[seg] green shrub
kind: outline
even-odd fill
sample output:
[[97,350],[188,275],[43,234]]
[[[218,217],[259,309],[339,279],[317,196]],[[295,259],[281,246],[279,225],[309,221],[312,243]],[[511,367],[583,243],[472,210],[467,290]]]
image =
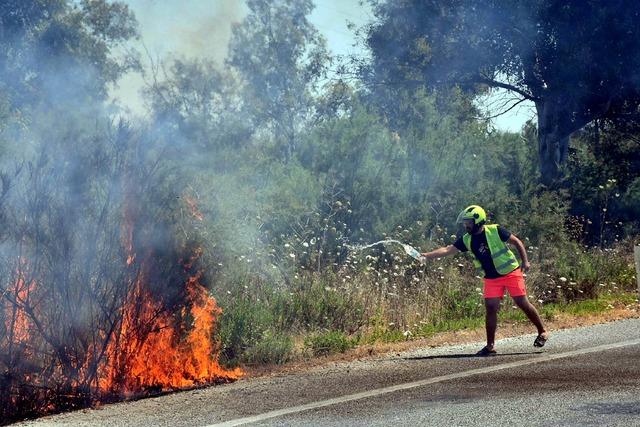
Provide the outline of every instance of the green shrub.
[[243,355],[247,350],[263,340],[264,337],[273,324],[273,314],[268,308],[261,304],[248,298],[240,296],[234,300],[229,300],[229,304],[223,305],[223,312],[219,324],[218,334],[221,345],[221,361],[230,365],[235,365],[241,360]]
[[531,283],[530,290],[535,290],[536,295],[546,302],[567,302],[586,299],[595,298],[603,294],[615,293],[619,291],[633,289],[635,285],[633,278],[634,270],[630,257],[631,251],[628,244],[620,244],[612,248],[603,249],[597,248],[586,248],[576,242],[553,242],[539,249],[547,254],[544,258],[534,256],[534,261],[537,265],[535,273],[531,274],[527,283]]
[[404,340],[406,338],[401,330],[396,327],[395,323],[389,322],[390,318],[389,314],[384,312],[379,306],[375,313],[369,318],[367,330],[359,336],[357,340],[359,343],[372,344],[379,342],[395,342]]
[[283,334],[273,335],[269,333],[253,346],[248,348],[242,355],[241,359],[244,363],[251,364],[282,364],[292,360],[294,356],[293,341],[291,337]]
[[283,311],[281,316],[289,327],[295,326],[301,329],[334,329],[352,333],[358,330],[363,323],[363,316],[364,308],[361,301],[356,300],[352,294],[341,289],[340,280],[329,271],[325,271],[323,275],[313,274],[302,274],[299,279],[290,285],[291,298],[289,304],[281,307]]
[[328,331],[330,332],[315,334],[310,336],[305,339],[305,347],[311,350],[311,351],[314,356],[334,354],[335,353],[342,353],[355,346],[356,341],[349,338],[347,335],[340,331]]
[[473,318],[483,315],[484,311],[483,304],[481,304],[481,297],[478,295],[470,294],[469,289],[461,288],[462,289],[453,290],[448,293],[447,298],[448,303],[446,309],[442,314],[443,319],[451,320],[456,319]]

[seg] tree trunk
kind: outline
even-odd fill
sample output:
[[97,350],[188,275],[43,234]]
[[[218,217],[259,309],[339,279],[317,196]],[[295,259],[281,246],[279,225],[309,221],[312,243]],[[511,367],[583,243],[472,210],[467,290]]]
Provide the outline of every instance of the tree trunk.
[[554,101],[547,100],[537,102],[536,105],[538,120],[538,149],[541,177],[542,183],[550,187],[554,187],[562,176],[561,166],[566,163],[568,152],[569,138],[573,130],[570,113],[563,106],[560,101]]

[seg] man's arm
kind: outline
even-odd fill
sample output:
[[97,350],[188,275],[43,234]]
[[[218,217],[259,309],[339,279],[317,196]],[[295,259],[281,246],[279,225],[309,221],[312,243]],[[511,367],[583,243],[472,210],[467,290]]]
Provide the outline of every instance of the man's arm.
[[507,242],[515,246],[520,256],[522,262],[521,269],[526,273],[530,268],[530,263],[524,245],[521,240],[517,238],[514,234],[511,234]]
[[460,252],[458,248],[453,245],[450,245],[428,252],[421,253],[421,255],[427,259],[439,258],[454,254]]

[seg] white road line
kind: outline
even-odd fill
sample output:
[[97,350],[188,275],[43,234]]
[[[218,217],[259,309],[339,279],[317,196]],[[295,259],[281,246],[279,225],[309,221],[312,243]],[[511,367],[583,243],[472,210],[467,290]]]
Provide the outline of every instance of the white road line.
[[529,359],[511,362],[493,366],[469,370],[462,372],[435,377],[431,378],[367,391],[319,401],[297,406],[276,410],[248,417],[239,418],[216,424],[209,425],[204,427],[223,427],[237,426],[265,420],[281,416],[329,406],[351,401],[379,396],[385,394],[410,389],[441,382],[523,366],[602,351],[637,345],[640,345],[640,339],[632,340],[566,352],[545,354]]

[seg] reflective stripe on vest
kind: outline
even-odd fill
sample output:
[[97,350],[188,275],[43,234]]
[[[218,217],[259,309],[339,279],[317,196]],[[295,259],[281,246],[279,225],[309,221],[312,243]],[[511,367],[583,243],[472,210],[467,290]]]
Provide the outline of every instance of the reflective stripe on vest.
[[[492,258],[493,263],[496,270],[500,275],[505,275],[513,271],[519,266],[519,262],[513,253],[500,238],[497,224],[484,225],[484,231]],[[485,276],[480,262],[471,249],[471,235],[467,232],[463,237],[463,242],[468,250],[473,256],[474,265],[481,275]]]

